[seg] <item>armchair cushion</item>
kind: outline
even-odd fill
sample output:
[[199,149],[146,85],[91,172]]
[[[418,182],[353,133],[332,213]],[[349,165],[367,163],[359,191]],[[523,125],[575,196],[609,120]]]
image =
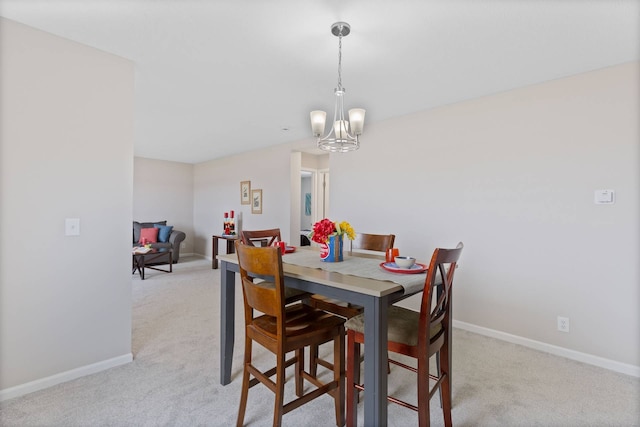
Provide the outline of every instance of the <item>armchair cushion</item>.
[[157,243],[158,241],[158,235],[159,229],[155,228],[142,228],[140,231],[140,238],[139,243],[144,243],[142,242],[145,238],[147,243]]
[[158,242],[160,242],[165,243],[169,241],[169,237],[173,229],[173,226],[169,226],[157,224],[154,224],[154,228],[158,229],[159,230],[158,235]]
[[142,228],[154,228],[154,224],[161,225],[166,225],[166,219],[165,221],[149,222],[143,222],[143,223],[135,221],[133,223],[133,243],[136,244],[140,241],[140,237],[141,237],[140,233]]

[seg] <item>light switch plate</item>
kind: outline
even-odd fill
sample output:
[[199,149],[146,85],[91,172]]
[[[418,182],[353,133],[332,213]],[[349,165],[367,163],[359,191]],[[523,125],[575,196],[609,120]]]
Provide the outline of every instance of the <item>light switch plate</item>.
[[76,236],[80,235],[80,219],[78,218],[66,218],[65,221],[65,235],[68,236]]
[[597,204],[613,204],[614,202],[614,190],[610,189],[603,189],[601,190],[595,190],[594,193],[594,203]]

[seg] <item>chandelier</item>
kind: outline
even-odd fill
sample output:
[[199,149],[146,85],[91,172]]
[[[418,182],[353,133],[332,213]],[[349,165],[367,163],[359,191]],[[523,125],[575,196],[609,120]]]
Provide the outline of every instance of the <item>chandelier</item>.
[[334,91],[336,97],[335,102],[334,117],[330,131],[324,136],[322,136],[325,129],[326,117],[326,111],[312,111],[310,114],[313,136],[317,138],[317,147],[325,151],[334,152],[345,152],[357,150],[359,147],[359,137],[362,133],[364,124],[365,110],[358,108],[350,109],[348,113],[349,119],[346,121],[344,107],[344,96],[345,90],[342,86],[341,72],[342,52],[342,38],[347,36],[350,32],[350,25],[345,22],[336,22],[331,27],[331,31],[333,35],[338,37],[339,41],[338,70],[338,81],[337,86]]

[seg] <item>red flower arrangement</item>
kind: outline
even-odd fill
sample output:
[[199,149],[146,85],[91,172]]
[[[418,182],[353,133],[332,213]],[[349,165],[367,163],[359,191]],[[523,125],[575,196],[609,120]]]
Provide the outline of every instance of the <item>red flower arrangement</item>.
[[334,222],[327,218],[325,218],[313,224],[313,230],[310,236],[312,241],[322,244],[327,242],[329,240],[329,236],[347,234],[347,237],[352,240],[355,238],[355,232],[349,223],[345,221],[338,223]]

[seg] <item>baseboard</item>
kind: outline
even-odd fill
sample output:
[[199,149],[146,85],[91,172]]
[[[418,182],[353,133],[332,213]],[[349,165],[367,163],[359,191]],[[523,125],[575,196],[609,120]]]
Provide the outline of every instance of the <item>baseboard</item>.
[[132,352],[124,355],[74,369],[37,380],[6,389],[0,390],[0,401],[2,401],[18,397],[56,385],[65,382],[112,368],[129,363],[133,361],[133,357]]
[[452,325],[456,328],[520,345],[537,350],[607,369],[613,371],[636,377],[640,377],[640,366],[636,366],[576,351],[534,340],[479,326],[460,321],[454,320]]
[[193,257],[205,259],[210,261],[213,259],[209,256],[206,256],[202,254],[193,252],[191,253],[181,253],[180,255],[181,259],[184,257]]

